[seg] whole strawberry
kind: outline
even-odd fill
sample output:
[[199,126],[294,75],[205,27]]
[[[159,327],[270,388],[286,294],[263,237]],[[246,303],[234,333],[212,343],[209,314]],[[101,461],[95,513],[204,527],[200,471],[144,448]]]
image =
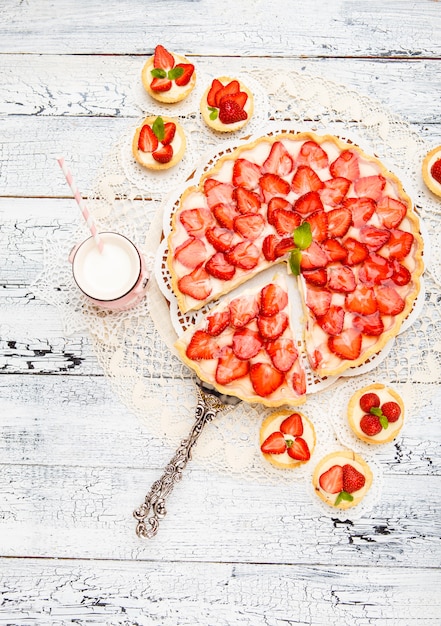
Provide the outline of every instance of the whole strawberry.
[[374,436],[380,432],[383,428],[381,424],[378,416],[369,413],[363,416],[360,421],[360,427],[363,432],[368,436]]
[[248,116],[246,112],[236,101],[232,99],[224,98],[219,109],[219,120],[224,124],[232,124],[241,121],[246,120]]
[[386,416],[387,420],[392,423],[398,421],[401,414],[401,409],[397,402],[391,401],[385,403],[380,407],[384,416]]
[[366,413],[370,412],[371,408],[380,406],[380,400],[378,395],[372,392],[368,392],[363,395],[360,399],[359,403],[362,410]]

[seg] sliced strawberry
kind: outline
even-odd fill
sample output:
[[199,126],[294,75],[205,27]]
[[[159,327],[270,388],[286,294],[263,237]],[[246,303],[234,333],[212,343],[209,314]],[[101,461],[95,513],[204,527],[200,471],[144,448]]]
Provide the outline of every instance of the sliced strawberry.
[[338,262],[336,261],[344,262],[346,261],[348,254],[347,250],[337,239],[329,238],[322,242],[322,248],[328,256],[331,262]]
[[251,190],[258,188],[261,171],[260,167],[256,164],[244,158],[239,158],[234,162],[232,178],[233,185],[245,187],[246,189]]
[[302,215],[306,215],[316,211],[324,209],[320,196],[317,191],[312,191],[306,193],[300,197],[296,200],[293,209]]
[[247,270],[253,269],[258,263],[260,256],[260,250],[250,241],[246,240],[239,243],[225,253],[228,262],[237,267]]
[[263,338],[269,340],[274,340],[281,336],[282,334],[288,326],[289,320],[287,315],[284,311],[270,317],[259,315],[257,320],[257,324],[260,332]]
[[165,92],[170,90],[172,86],[172,81],[167,78],[164,78],[154,77],[150,84],[150,88],[154,91],[160,93]]
[[365,476],[350,464],[345,464],[342,469],[343,471],[343,490],[348,493],[352,493],[361,489],[365,484]]
[[345,304],[345,310],[363,315],[371,315],[377,311],[377,302],[372,288],[367,285],[359,284],[353,292],[346,295]]
[[379,311],[378,311],[370,315],[354,315],[352,322],[354,327],[361,331],[364,335],[371,336],[377,336],[381,335],[384,331],[384,325],[381,317]]
[[240,91],[240,85],[237,80],[233,80],[225,85],[221,84],[222,85],[220,89],[216,91],[215,104],[214,106],[219,107],[221,99],[229,95],[237,93]]
[[295,460],[302,461],[302,462],[310,460],[310,451],[307,442],[301,437],[297,437],[288,448],[287,452],[289,456]]
[[300,264],[301,270],[316,269],[321,267],[325,267],[328,263],[328,258],[326,252],[321,248],[319,243],[313,241],[310,246],[306,249],[302,251],[301,256],[301,262]]
[[146,153],[150,153],[156,150],[158,146],[158,140],[151,127],[146,123],[141,129],[138,141],[138,149]]
[[378,309],[383,315],[390,315],[394,316],[397,315],[403,311],[405,307],[405,301],[393,287],[385,286],[376,286],[374,288]]
[[156,68],[160,68],[166,70],[173,69],[175,61],[173,55],[163,46],[159,44],[155,48],[153,62],[153,66]]
[[219,252],[224,252],[228,250],[233,244],[234,239],[236,235],[233,231],[228,229],[215,226],[207,229],[205,234],[208,242]]
[[369,225],[365,225],[360,229],[359,234],[360,242],[365,244],[369,250],[375,252],[381,248],[389,239],[391,235],[389,231],[382,229]]
[[235,207],[235,205],[226,203],[219,203],[212,208],[212,213],[215,218],[220,225],[226,229],[233,231],[234,227],[234,220],[239,214]]
[[189,235],[196,237],[202,237],[208,227],[212,225],[214,221],[211,211],[205,208],[195,208],[191,209],[186,209],[179,213],[179,219]]
[[348,238],[344,241],[344,245],[348,253],[346,261],[346,265],[353,266],[363,262],[367,258],[369,254],[368,249],[366,245],[361,243],[353,238]]
[[345,197],[351,185],[351,181],[342,177],[334,178],[324,181],[324,187],[319,191],[321,199],[324,205],[331,206],[335,206],[341,203]]
[[260,195],[243,187],[237,187],[234,192],[234,197],[237,203],[237,208],[240,213],[257,213],[261,206],[261,202]]
[[385,281],[391,277],[393,273],[393,265],[386,259],[380,255],[372,253],[363,263],[359,271],[359,277],[360,281],[366,284],[375,284],[377,285]]
[[408,284],[411,280],[411,274],[409,270],[403,265],[394,259],[392,262],[393,268],[392,281],[398,286],[404,286]]
[[245,376],[249,373],[249,362],[239,359],[234,353],[230,346],[225,346],[222,350],[219,357],[215,375],[215,378],[218,384],[225,385]]
[[308,307],[313,313],[316,317],[323,316],[326,314],[330,307],[332,298],[332,294],[328,291],[323,289],[319,289],[317,290],[309,288],[306,295],[306,303]]
[[270,357],[273,364],[279,371],[284,372],[289,371],[298,358],[298,353],[293,339],[280,337],[273,341],[269,341],[265,344],[266,350]]
[[240,215],[234,218],[233,225],[234,230],[246,239],[253,241],[261,235],[265,227],[265,223],[264,219],[261,215],[253,213],[245,213],[247,214]]
[[334,162],[331,163],[330,168],[330,172],[333,177],[343,177],[351,181],[358,179],[360,175],[359,164],[359,159],[357,153],[347,150],[341,153]]
[[328,346],[331,351],[342,359],[349,360],[355,360],[360,356],[362,340],[362,335],[360,331],[354,328],[345,328],[340,335],[328,337]]
[[377,213],[384,227],[390,229],[398,227],[407,212],[407,206],[403,203],[395,199],[385,196],[380,199],[377,204]]
[[266,196],[270,198],[274,196],[286,196],[290,191],[290,186],[288,182],[276,174],[270,173],[266,173],[261,176],[259,183],[262,190]]
[[386,179],[380,175],[365,176],[367,177],[358,178],[354,183],[354,188],[355,192],[358,197],[367,197],[371,198],[375,201],[379,200],[381,196],[386,183]]
[[280,430],[283,434],[287,434],[291,435],[295,437],[302,437],[304,429],[302,417],[299,413],[293,413],[285,418],[282,422],[280,426]]
[[441,184],[441,159],[437,159],[431,166],[430,171],[431,176],[433,177],[435,181]]
[[328,226],[328,214],[323,210],[319,210],[314,212],[307,217],[305,221],[310,224],[312,237],[314,241],[319,242],[324,241],[327,236]]
[[296,394],[300,397],[305,396],[306,392],[306,377],[305,370],[301,369],[300,371],[294,373],[292,377],[292,387]]
[[247,327],[241,328],[235,331],[233,338],[232,348],[234,353],[239,359],[248,360],[256,356],[263,346],[263,341],[257,330],[253,330]]
[[243,109],[246,103],[248,98],[248,93],[239,91],[234,93],[233,93],[222,96],[219,99],[219,108],[221,108],[226,100],[228,100],[236,103],[239,108]]
[[219,356],[221,349],[218,340],[210,334],[201,330],[197,330],[192,337],[186,351],[187,357],[192,360],[208,360],[217,358]]
[[[275,234],[270,234],[265,237],[262,244],[262,251],[264,256],[267,261],[275,261],[277,257],[276,251],[276,247],[279,241]],[[293,246],[293,242],[291,239],[291,249]]]
[[333,265],[328,267],[328,287],[333,291],[344,293],[348,293],[354,291],[356,286],[356,281],[355,276],[351,268],[343,265]]
[[279,235],[292,234],[296,228],[300,225],[301,220],[301,216],[296,212],[284,209],[277,209],[271,212],[271,219],[270,223],[272,224]]
[[397,422],[401,414],[401,409],[398,403],[394,401],[389,401],[382,404],[381,408],[382,412],[386,417],[388,421],[392,423]]
[[321,146],[314,141],[310,140],[305,142],[301,148],[297,160],[297,165],[305,165],[315,169],[322,169],[328,167],[328,155]]
[[262,315],[270,317],[282,311],[288,305],[288,296],[286,291],[281,286],[274,283],[269,283],[263,287],[260,293],[260,312]]
[[209,90],[207,97],[207,102],[208,106],[213,107],[218,107],[216,95],[223,88],[223,84],[217,79],[213,79],[212,83]]
[[321,488],[326,492],[331,494],[340,493],[343,489],[343,468],[338,465],[334,465],[319,477],[319,484]]
[[197,300],[204,300],[211,294],[212,288],[211,280],[209,275],[204,268],[201,266],[198,267],[189,274],[182,277],[178,282],[178,287],[181,292]]
[[181,86],[186,86],[190,81],[195,69],[194,65],[190,63],[178,63],[175,67],[184,69],[181,76],[175,79],[176,85]]
[[262,173],[272,173],[282,177],[290,174],[293,168],[293,160],[286,148],[281,142],[277,141],[272,144],[270,152],[267,158],[262,165]]
[[261,445],[261,451],[266,454],[280,454],[284,453],[287,449],[287,445],[284,437],[282,433],[278,431],[270,434]]
[[252,295],[246,296],[242,295],[231,301],[229,305],[230,317],[230,323],[235,328],[241,328],[247,324],[259,314],[259,303],[256,297]]
[[365,225],[375,212],[376,208],[376,203],[370,198],[354,198],[346,198],[343,203],[343,206],[351,211],[352,215],[352,220],[355,227],[358,228]]
[[176,124],[173,122],[166,122],[164,125],[164,136],[162,140],[162,144],[166,145],[171,143],[172,142],[175,135],[176,129]]
[[192,269],[198,266],[206,260],[207,255],[207,251],[204,244],[201,239],[192,237],[190,237],[175,249],[175,259],[184,266]]
[[206,332],[213,336],[217,336],[221,334],[229,325],[230,321],[230,313],[228,308],[227,310],[213,313],[213,314],[207,316]]
[[360,421],[360,428],[365,435],[369,436],[374,436],[382,431],[382,426],[380,422],[379,417],[373,414],[368,413],[368,414],[363,415]]
[[206,262],[205,267],[206,271],[212,276],[220,280],[227,281],[232,279],[236,271],[236,267],[228,262],[225,256],[224,252],[217,252]]
[[208,195],[209,192],[214,188],[220,185],[222,185],[222,182],[217,180],[218,179],[210,178],[206,178],[203,183],[203,189],[205,194]]
[[251,365],[249,372],[251,383],[256,394],[262,397],[267,397],[277,390],[284,382],[284,374],[270,365],[271,364],[258,362]]
[[286,255],[293,249],[294,245],[293,238],[291,237],[284,237],[276,243],[275,252],[276,258],[280,258]]
[[310,270],[305,270],[301,273],[305,279],[309,284],[314,286],[321,287],[325,286],[327,282],[327,272],[325,268],[320,268],[316,269]]
[[248,115],[246,111],[233,99],[228,97],[223,97],[220,102],[219,109],[219,119],[222,123],[227,125],[236,123],[247,119]]
[[171,145],[163,145],[162,147],[156,150],[152,154],[153,158],[158,162],[162,164],[165,164],[171,161],[173,157],[173,149]]
[[236,204],[233,195],[235,189],[234,186],[229,183],[221,182],[214,179],[206,179],[204,183],[204,190],[207,200],[208,207],[211,209],[219,203],[230,204]]
[[350,210],[343,207],[339,207],[334,209],[327,212],[328,222],[328,237],[343,237],[347,232],[352,223],[352,214]]
[[331,305],[328,310],[325,314],[317,318],[317,322],[324,331],[329,335],[334,336],[338,335],[342,332],[344,321],[345,314],[344,309],[340,306],[335,305]]
[[323,188],[323,183],[314,170],[311,167],[302,165],[297,168],[292,181],[291,188],[294,193],[301,196],[311,191],[317,191]]
[[269,201],[267,207],[267,220],[270,224],[274,225],[273,218],[274,212],[278,209],[282,209],[288,212],[292,212],[293,208],[292,204],[285,198],[274,196]]
[[414,237],[412,233],[393,228],[390,232],[390,237],[385,248],[389,255],[389,258],[400,260],[404,259],[410,252],[414,241]]

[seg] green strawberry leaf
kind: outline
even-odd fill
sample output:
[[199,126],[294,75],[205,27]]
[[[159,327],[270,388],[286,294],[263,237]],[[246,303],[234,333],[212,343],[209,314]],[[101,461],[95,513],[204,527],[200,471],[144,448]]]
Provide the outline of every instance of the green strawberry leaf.
[[167,74],[167,73],[164,69],[160,68],[155,68],[151,70],[151,72],[152,76],[156,78],[166,78]]
[[354,499],[352,495],[344,490],[340,492],[335,501],[335,506],[337,506],[343,500],[351,502]]
[[164,122],[162,118],[163,117],[158,116],[155,120],[152,126],[152,129],[158,140],[158,141],[162,141],[164,139],[165,131]]
[[291,271],[294,276],[300,276],[300,272],[301,252],[299,248],[295,248],[290,252],[289,261],[289,266]]
[[215,107],[208,107],[208,108],[210,112],[210,119],[214,121],[218,116],[218,109]]
[[311,227],[309,222],[304,222],[294,230],[293,237],[295,245],[301,250],[305,250],[310,246],[312,242],[312,238]]
[[175,67],[170,70],[169,71],[167,75],[168,79],[172,80],[176,80],[182,76],[184,72],[184,68],[180,67]]

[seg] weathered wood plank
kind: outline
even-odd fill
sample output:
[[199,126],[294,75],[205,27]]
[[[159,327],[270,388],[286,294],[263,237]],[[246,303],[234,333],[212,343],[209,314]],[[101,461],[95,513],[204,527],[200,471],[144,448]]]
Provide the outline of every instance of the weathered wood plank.
[[441,44],[438,35],[440,28],[440,13],[438,3],[421,0],[414,2],[390,2],[386,5],[378,0],[367,3],[356,0],[346,2],[340,0],[326,6],[319,0],[308,2],[276,0],[262,0],[252,3],[224,0],[221,11],[216,0],[201,0],[197,2],[178,0],[165,3],[160,0],[151,0],[147,6],[137,0],[103,5],[97,1],[80,0],[73,5],[66,0],[57,2],[56,12],[45,0],[38,0],[31,3],[11,2],[2,7],[0,27],[0,52],[39,53],[76,53],[87,54],[104,53],[143,54],[159,43],[195,54],[212,55],[225,54],[226,49],[233,56],[267,55],[269,50],[273,56],[302,55],[322,57],[335,56],[398,56],[411,57],[440,56]]
[[64,624],[74,622],[78,624],[109,624],[119,626],[160,624],[164,626],[206,626],[211,623],[220,626],[271,626],[301,624],[320,626],[383,626],[387,623],[410,626],[438,624],[441,608],[438,590],[441,580],[440,572],[414,568],[378,567],[301,566],[232,564],[185,562],[150,562],[134,563],[124,562],[56,561],[29,559],[0,559],[0,586],[3,594],[0,609],[0,622],[11,624]]

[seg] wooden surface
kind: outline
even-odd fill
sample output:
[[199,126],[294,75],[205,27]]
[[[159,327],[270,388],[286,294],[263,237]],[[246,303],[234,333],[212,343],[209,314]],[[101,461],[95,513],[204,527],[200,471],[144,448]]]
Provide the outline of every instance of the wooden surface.
[[408,120],[431,144],[440,143],[441,2],[431,1],[364,1],[230,0],[171,1],[4,0],[0,8],[0,433],[0,624],[251,625],[311,624],[316,625],[433,625],[441,623],[440,583],[441,431],[439,424],[441,394],[415,418],[415,430],[400,441],[393,464],[382,458],[386,480],[382,499],[370,516],[352,523],[311,517],[303,491],[295,486],[261,485],[213,474],[197,466],[189,466],[184,481],[176,488],[158,537],[149,542],[136,538],[131,514],[174,451],[148,433],[113,392],[96,359],[87,335],[65,336],[57,310],[35,297],[30,286],[42,270],[44,238],[74,231],[78,217],[63,178],[54,174],[53,161],[60,152],[69,160],[81,190],[87,190],[104,155],[139,114],[128,96],[140,63],[160,43],[194,58],[202,67],[209,67],[211,56],[222,58],[231,72],[246,56],[253,67],[267,67],[271,57],[277,57],[278,67],[303,68],[368,94]]

